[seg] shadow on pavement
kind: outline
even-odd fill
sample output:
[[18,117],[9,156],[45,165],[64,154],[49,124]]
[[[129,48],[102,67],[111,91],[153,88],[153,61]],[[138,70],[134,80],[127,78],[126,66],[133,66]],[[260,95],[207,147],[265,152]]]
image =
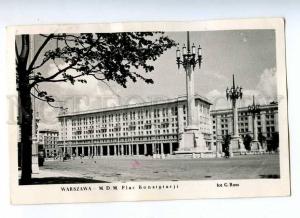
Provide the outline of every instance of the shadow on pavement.
[[74,177],[46,177],[42,178],[33,178],[32,180],[32,184],[29,185],[33,185],[56,184],[71,184],[88,183],[109,183],[106,181],[98,180],[86,178]]
[[260,178],[266,178],[269,179],[267,178],[272,179],[280,178],[280,176],[276,174],[270,174],[268,175],[260,175]]

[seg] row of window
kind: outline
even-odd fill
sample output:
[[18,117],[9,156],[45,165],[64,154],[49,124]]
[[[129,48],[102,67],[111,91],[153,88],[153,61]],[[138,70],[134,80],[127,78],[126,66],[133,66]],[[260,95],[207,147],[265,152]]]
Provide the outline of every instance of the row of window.
[[[121,121],[121,115],[120,113],[118,114],[112,114],[99,116],[93,117],[82,117],[72,121],[72,126],[80,125],[85,124],[83,125],[94,124],[95,119],[97,123],[102,122],[102,123],[113,122],[115,119],[116,123]],[[151,110],[146,110],[144,111],[138,111],[137,113],[134,111],[126,112],[122,113],[122,119],[123,121],[127,121],[128,119],[133,120],[135,120],[137,114],[137,119],[144,119],[144,114],[146,118],[151,118]],[[153,110],[154,114],[154,118],[159,118],[161,113],[163,117],[168,117],[169,115],[169,109],[167,108],[158,108]],[[177,114],[177,107],[172,107],[171,110],[171,116],[176,116]]]
[[[266,119],[274,119],[274,112],[272,111],[266,111],[266,116],[265,114]],[[248,118],[246,117],[251,116],[253,115],[249,112],[240,112],[239,115],[239,117],[243,117]],[[220,117],[223,118],[227,118],[229,114],[231,117],[231,113],[226,113],[228,114],[221,114]],[[215,119],[217,115],[212,115],[212,119],[213,118]],[[259,115],[261,114],[257,115],[258,119],[260,119],[261,115]]]
[[[96,137],[99,138],[104,137],[102,138],[110,137],[131,136],[146,135],[159,134],[178,133],[178,129],[177,128],[173,128],[171,129],[164,129],[150,130],[131,132],[116,133],[108,132],[110,133],[105,132],[105,133],[96,134]],[[72,139],[79,139],[94,138],[95,135],[93,134],[83,134],[85,135],[77,134],[73,134]]]
[[[169,130],[165,130],[160,132],[158,132],[154,134],[152,131],[146,132],[146,134],[144,134],[141,132],[140,132],[141,134],[136,134],[130,135],[127,133],[124,134],[123,137],[128,137],[127,139],[125,138],[125,140],[131,141],[131,138],[134,137],[136,138],[136,136],[147,136],[155,135],[155,139],[156,139],[162,136],[159,135],[167,134],[171,134],[169,133],[176,134],[178,133],[178,130],[174,130],[174,128],[170,133]],[[119,133],[118,135],[112,134],[98,134],[100,135],[96,135],[96,139],[100,139],[122,137]],[[94,139],[94,136],[74,136],[73,135],[72,140],[89,139]]]

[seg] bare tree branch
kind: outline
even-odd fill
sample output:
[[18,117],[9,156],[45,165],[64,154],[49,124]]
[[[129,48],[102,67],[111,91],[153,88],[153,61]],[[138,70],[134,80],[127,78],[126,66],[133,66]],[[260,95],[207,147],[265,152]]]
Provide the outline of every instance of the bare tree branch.
[[32,61],[31,62],[30,66],[29,64],[28,72],[31,72],[35,63],[41,52],[48,43],[52,38],[54,35],[55,34],[50,34],[45,40],[41,46],[39,48]]
[[41,80],[33,82],[30,86],[30,87],[34,87],[37,84],[41,82],[55,82],[55,81],[51,79],[53,79],[59,75],[60,74],[66,71],[72,67],[73,66],[77,64],[75,63],[73,63],[68,66],[62,69],[50,76],[45,78],[41,78]]
[[34,67],[32,67],[32,70],[35,70],[41,67],[50,60],[50,57],[47,57],[41,62],[42,63]]

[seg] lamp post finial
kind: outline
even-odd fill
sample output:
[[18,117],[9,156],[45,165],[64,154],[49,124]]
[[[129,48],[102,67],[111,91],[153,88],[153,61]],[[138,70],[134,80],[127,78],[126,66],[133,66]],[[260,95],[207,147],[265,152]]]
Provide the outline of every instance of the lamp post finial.
[[233,88],[235,88],[235,82],[234,73],[233,76]]
[[189,31],[187,31],[187,48],[189,54],[190,52],[190,44]]

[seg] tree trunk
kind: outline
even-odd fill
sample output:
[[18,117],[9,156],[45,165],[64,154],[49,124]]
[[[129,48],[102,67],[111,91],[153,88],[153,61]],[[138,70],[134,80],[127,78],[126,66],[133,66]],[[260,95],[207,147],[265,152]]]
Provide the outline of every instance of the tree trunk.
[[32,109],[31,96],[30,91],[31,89],[29,81],[29,73],[27,70],[27,65],[29,50],[29,35],[22,35],[22,47],[20,55],[17,54],[17,79],[19,99],[19,113],[21,136],[21,170],[22,168],[20,184],[31,184],[32,162]]
[[32,105],[31,101],[30,90],[26,89],[20,89],[19,93],[20,97],[20,106],[19,104],[21,115],[20,114],[21,120],[21,126],[20,124],[21,132],[21,162],[22,170],[20,184],[24,185],[25,184],[31,184],[32,162],[32,109]]

